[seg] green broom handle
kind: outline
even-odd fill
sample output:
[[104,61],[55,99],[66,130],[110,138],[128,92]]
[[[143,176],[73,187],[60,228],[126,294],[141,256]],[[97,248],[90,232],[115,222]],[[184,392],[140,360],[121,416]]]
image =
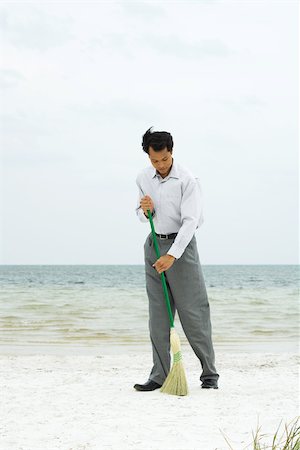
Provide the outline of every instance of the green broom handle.
[[[170,327],[174,329],[174,321],[170,304],[170,301],[164,272],[163,272],[159,275],[161,275],[161,279],[167,307],[170,323]],[[152,217],[150,210],[147,210],[149,220],[150,220],[151,229],[154,243],[155,250],[156,252],[157,258],[160,258],[160,253],[159,249],[156,235]]]

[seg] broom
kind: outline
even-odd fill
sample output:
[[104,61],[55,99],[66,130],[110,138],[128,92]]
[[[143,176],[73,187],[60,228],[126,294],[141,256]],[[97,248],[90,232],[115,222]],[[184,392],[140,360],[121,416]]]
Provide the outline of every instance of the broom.
[[[173,364],[171,369],[160,390],[161,392],[173,395],[185,396],[188,392],[187,382],[184,367],[182,361],[181,346],[179,337],[174,327],[174,321],[171,308],[164,271],[161,274],[161,278],[166,304],[170,322],[170,334],[171,350],[173,354]],[[157,258],[160,258],[160,253],[156,236],[151,211],[147,210],[149,220],[150,220],[151,229]]]

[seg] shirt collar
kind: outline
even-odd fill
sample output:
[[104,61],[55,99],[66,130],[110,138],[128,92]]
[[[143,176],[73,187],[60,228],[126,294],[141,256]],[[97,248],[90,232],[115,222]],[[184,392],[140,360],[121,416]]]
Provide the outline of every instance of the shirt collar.
[[[166,178],[179,178],[178,172],[178,168],[176,163],[175,162],[173,158],[173,160],[172,167],[170,172]],[[156,169],[154,167],[153,169],[152,178],[153,178],[158,175],[159,175]]]

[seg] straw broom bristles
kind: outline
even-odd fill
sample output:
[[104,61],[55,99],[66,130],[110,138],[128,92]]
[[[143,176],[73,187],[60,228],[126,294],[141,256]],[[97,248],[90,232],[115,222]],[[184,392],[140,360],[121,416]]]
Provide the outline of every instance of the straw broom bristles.
[[180,340],[176,330],[172,327],[170,332],[171,350],[173,354],[173,364],[171,369],[160,390],[161,392],[173,395],[184,396],[188,395],[188,389],[186,377],[184,367],[182,362],[182,358]]

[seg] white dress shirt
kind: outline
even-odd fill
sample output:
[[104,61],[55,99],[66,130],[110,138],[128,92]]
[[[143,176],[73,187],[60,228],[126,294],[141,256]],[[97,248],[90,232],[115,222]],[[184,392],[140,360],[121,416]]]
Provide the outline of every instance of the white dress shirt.
[[164,178],[161,177],[153,166],[147,167],[138,174],[136,181],[139,191],[136,212],[139,218],[143,222],[149,222],[140,206],[140,200],[144,195],[149,195],[153,201],[154,205],[154,213],[153,220],[156,233],[161,234],[165,234],[178,233],[174,242],[167,253],[173,256],[177,259],[182,255],[186,247],[192,239],[197,228],[200,227],[204,220],[203,216],[202,193],[200,184],[197,178],[191,174],[191,172],[175,162],[173,158],[172,168],[168,176]]

